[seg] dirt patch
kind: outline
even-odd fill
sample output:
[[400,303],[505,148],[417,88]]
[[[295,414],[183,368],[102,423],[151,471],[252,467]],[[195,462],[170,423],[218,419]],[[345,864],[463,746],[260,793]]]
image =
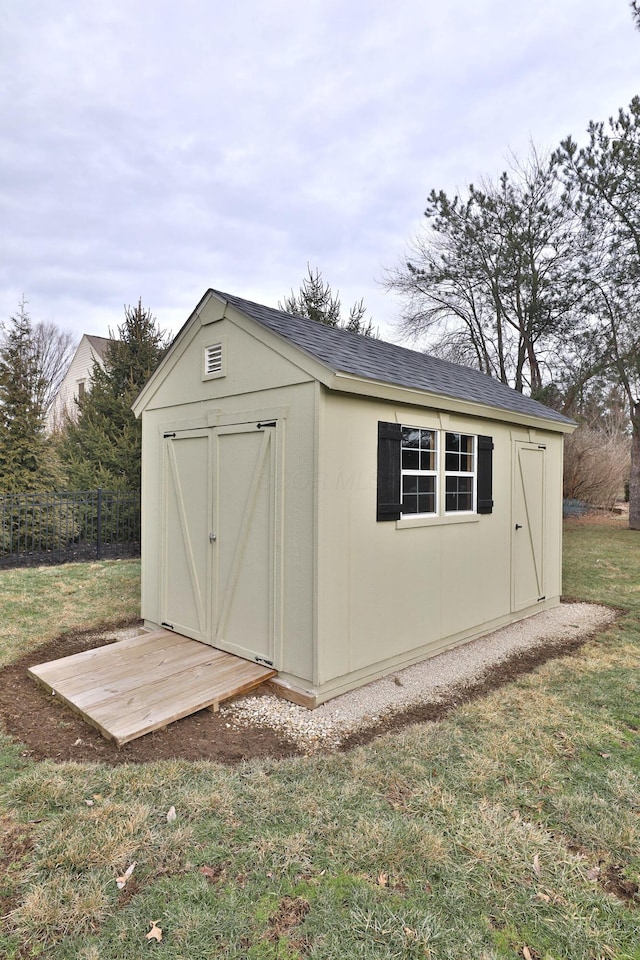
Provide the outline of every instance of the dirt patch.
[[233,730],[222,716],[204,710],[151,733],[119,748],[36,683],[27,673],[28,667],[98,647],[113,641],[117,638],[85,632],[67,634],[41,647],[0,670],[0,722],[7,733],[25,746],[24,755],[36,760],[49,758],[58,761],[99,762],[114,765],[125,763],[143,763],[169,759],[210,760],[232,763],[255,757],[285,757],[295,755],[298,751],[289,741],[268,728],[254,727]]
[[291,930],[301,924],[310,910],[310,903],[302,897],[293,897],[286,896],[281,900],[276,912],[269,917],[269,928],[264,938],[271,941],[276,942],[282,937],[287,935]]
[[[9,735],[24,746],[24,756],[35,760],[52,759],[56,761],[98,762],[113,765],[125,763],[144,763],[171,759],[208,760],[231,764],[254,758],[282,758],[299,755],[302,751],[283,734],[269,727],[243,721],[242,725],[231,723],[225,714],[215,714],[205,710],[171,724],[164,729],[146,735],[119,748],[36,683],[27,673],[28,667],[114,642],[118,638],[108,633],[83,632],[66,634],[0,670],[0,723]],[[533,669],[550,658],[574,653],[589,637],[584,635],[571,641],[553,642],[518,655],[495,667],[487,678],[475,684],[453,687],[446,698],[406,710],[373,725],[366,726],[344,740],[340,748],[344,750],[369,742],[383,733],[400,729],[412,723],[440,720],[460,704],[479,697]]]

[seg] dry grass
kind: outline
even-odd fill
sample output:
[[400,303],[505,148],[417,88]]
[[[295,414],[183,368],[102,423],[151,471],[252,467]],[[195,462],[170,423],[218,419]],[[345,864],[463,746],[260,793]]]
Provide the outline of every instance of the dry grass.
[[[639,675],[640,541],[617,528],[574,526],[567,535],[568,582],[575,597],[626,604],[632,612],[573,656],[551,661],[513,683],[457,710],[445,721],[411,727],[344,754],[248,764],[227,769],[214,764],[177,762],[112,768],[86,765],[26,764],[10,769],[0,802],[7,818],[27,831],[31,850],[10,876],[14,908],[0,936],[0,955],[9,959],[43,955],[54,960],[137,960],[151,950],[171,960],[225,958],[260,960],[429,958],[433,960],[532,958],[539,960],[639,960],[640,884],[640,679]],[[163,943],[148,945],[149,921],[160,921]],[[114,879],[135,859],[136,868],[123,892]],[[178,818],[169,824],[165,813],[173,804]]]
[[133,620],[139,617],[140,605],[140,560],[126,560],[7,570],[0,571],[0,608],[3,612],[0,628],[0,666],[9,662],[28,649],[35,649],[40,645],[66,632],[93,628],[101,624]]

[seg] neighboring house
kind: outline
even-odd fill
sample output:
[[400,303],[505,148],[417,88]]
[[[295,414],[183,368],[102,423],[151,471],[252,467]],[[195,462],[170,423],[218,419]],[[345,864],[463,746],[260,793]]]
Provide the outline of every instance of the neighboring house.
[[377,340],[302,319],[211,289],[197,306],[133,406],[143,425],[142,615],[148,625],[164,627],[280,671],[276,682],[284,696],[311,707],[348,690],[560,602],[563,435],[576,427],[571,420],[479,372]]
[[77,416],[77,402],[90,387],[94,361],[104,367],[104,358],[109,339],[103,337],[91,335],[83,335],[58,390],[47,415],[47,431],[51,433],[63,427],[67,416],[75,420]]

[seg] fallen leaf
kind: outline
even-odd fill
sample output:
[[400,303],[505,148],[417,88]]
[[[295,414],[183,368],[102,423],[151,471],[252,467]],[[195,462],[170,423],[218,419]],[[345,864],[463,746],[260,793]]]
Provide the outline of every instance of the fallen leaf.
[[74,742],[73,746],[77,746],[82,744],[82,738],[77,738]]
[[600,756],[605,759],[609,759],[611,756],[611,754],[610,753],[602,752],[601,751]]
[[540,864],[539,855],[535,853],[533,860],[533,869],[536,876],[540,877],[542,873]]
[[174,806],[172,805],[167,812],[166,817],[167,823],[171,823],[175,821],[177,817],[176,811]]
[[599,866],[596,866],[587,871],[587,878],[590,880],[598,880],[601,874],[601,870]]
[[431,884],[427,881],[426,881],[423,886],[424,891],[428,894],[430,895],[434,892],[433,891]]
[[124,874],[117,878],[116,882],[118,889],[122,890],[131,876],[136,866],[136,862],[132,862],[132,863],[127,869]]
[[537,896],[537,898],[547,903],[551,903],[551,897],[546,894],[542,892],[538,892],[536,896]]
[[385,887],[388,885],[389,877],[387,873],[381,872],[378,877],[377,882],[379,886]]
[[403,931],[407,939],[411,941],[417,941],[418,937],[417,932],[413,929],[404,925]]
[[89,807],[93,806],[95,802],[93,799],[85,799],[85,804]]
[[523,956],[524,960],[533,960],[532,956],[527,946],[525,946],[527,945],[523,946]]
[[199,873],[211,882],[214,882],[220,880],[224,872],[223,868],[220,866],[214,867],[206,866],[207,865],[200,867]]
[[150,941],[150,940],[154,939],[158,942],[162,941],[163,936],[162,932],[162,928],[158,925],[158,921],[153,920],[149,922],[151,929],[146,935],[146,939]]

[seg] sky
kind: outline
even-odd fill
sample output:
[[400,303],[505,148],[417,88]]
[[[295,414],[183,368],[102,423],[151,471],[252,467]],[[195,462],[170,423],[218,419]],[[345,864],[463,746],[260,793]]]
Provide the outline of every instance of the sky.
[[582,144],[590,120],[605,120],[640,92],[640,32],[635,29],[627,0],[394,0],[151,0],[0,0],[0,322],[14,315],[23,296],[32,320],[52,321],[78,338],[84,333],[106,335],[123,321],[124,306],[142,301],[168,333],[176,333],[209,287],[274,306],[301,283],[310,264],[340,295],[345,311],[361,297],[384,339],[396,339],[400,302],[383,288],[385,272],[396,266],[420,227],[430,190],[461,191],[482,177],[497,178],[512,154],[525,159],[533,143],[540,152],[555,148],[567,134]]

